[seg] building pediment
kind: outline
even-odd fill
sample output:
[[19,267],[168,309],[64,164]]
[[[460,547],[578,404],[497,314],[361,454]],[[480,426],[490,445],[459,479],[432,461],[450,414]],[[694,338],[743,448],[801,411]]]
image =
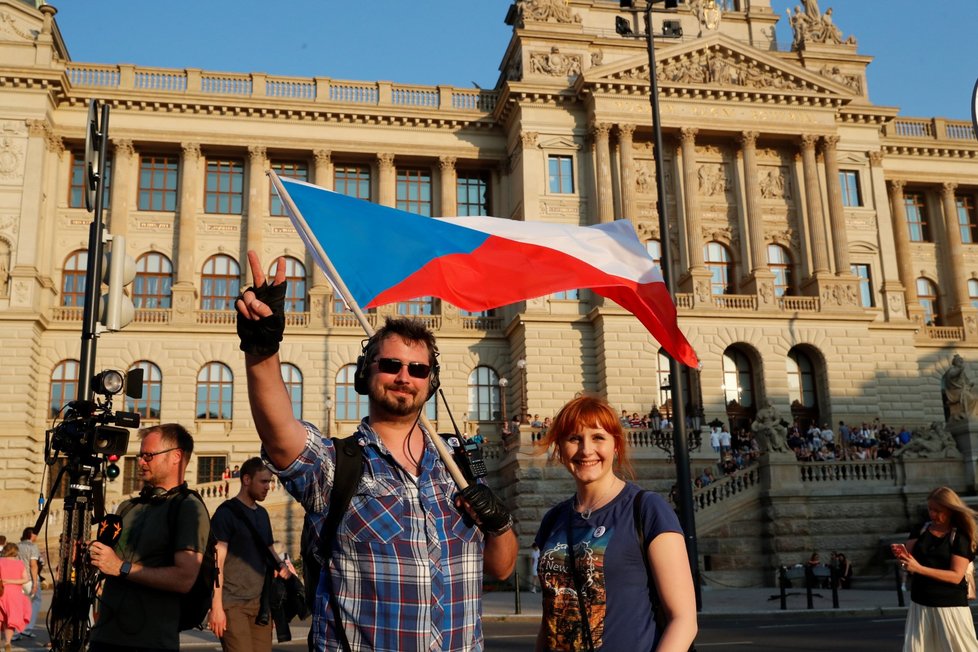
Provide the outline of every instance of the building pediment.
[[[699,96],[729,97],[733,93],[749,93],[806,96],[845,103],[855,97],[854,90],[844,84],[768,53],[760,51],[717,33],[707,38],[666,48],[659,49],[656,63],[657,79],[660,88],[671,93],[682,93],[685,88]],[[608,65],[589,69],[578,83],[580,90],[631,87],[649,83],[647,55],[643,54]]]
[[19,6],[4,3],[0,8],[0,41],[20,43],[33,43],[40,32],[40,20],[26,9]]

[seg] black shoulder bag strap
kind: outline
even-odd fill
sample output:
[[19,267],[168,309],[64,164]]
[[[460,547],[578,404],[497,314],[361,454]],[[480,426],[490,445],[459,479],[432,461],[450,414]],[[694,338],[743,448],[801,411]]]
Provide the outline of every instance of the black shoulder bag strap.
[[567,519],[567,529],[568,561],[578,600],[581,623],[582,637],[588,651],[593,652],[594,647],[589,619],[589,614],[584,593],[583,579],[577,569],[572,532],[573,528],[573,505],[569,509]]
[[281,562],[263,542],[260,534],[245,510],[245,506],[236,498],[231,498],[224,502],[228,507],[246,526],[252,535],[256,546],[260,553],[265,559],[271,569],[277,569]]
[[[327,582],[330,582],[329,564],[335,544],[336,535],[342,520],[346,513],[363,473],[364,456],[362,447],[355,434],[348,437],[334,441],[336,453],[333,484],[330,496],[329,506],[319,540],[318,547],[322,563],[322,572],[326,574]],[[330,586],[331,599],[330,603],[334,618],[337,639],[344,651],[350,652],[351,648],[344,629],[337,597]]]
[[[668,620],[657,589],[655,583],[648,554],[648,547],[645,543],[644,536],[644,522],[642,510],[643,496],[650,490],[639,490],[633,498],[633,516],[639,548],[646,570],[653,597],[653,615],[656,628],[656,636],[660,638],[668,623]],[[690,645],[689,652],[695,652],[695,642]]]

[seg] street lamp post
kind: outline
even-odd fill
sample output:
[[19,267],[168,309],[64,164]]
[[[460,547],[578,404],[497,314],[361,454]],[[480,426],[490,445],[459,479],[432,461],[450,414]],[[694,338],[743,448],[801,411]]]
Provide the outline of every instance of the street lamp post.
[[517,365],[521,373],[521,381],[522,386],[521,391],[521,412],[519,420],[521,424],[525,424],[529,423],[528,414],[528,399],[527,376],[527,362],[525,358],[522,358],[517,361]]
[[326,422],[326,435],[328,438],[331,434],[332,410],[334,405],[333,400],[330,396],[327,396],[325,400],[326,414],[327,417]]
[[[698,611],[702,605],[691,478],[687,445],[684,389],[682,379],[683,367],[670,354],[670,387],[672,402],[673,447],[679,497],[679,515],[684,531],[686,547],[693,579]],[[654,146],[653,155],[656,171],[656,183],[660,239],[662,243],[661,263],[663,278],[671,297],[675,300],[676,288],[670,243],[665,186],[663,143],[661,127],[652,22],[652,8],[655,0],[647,0],[644,11],[645,35],[634,35],[627,21],[619,17],[616,21],[616,30],[620,35],[636,38],[644,37],[646,41],[649,69],[650,91],[649,99],[651,107]],[[635,7],[634,0],[620,0],[621,8],[630,10],[635,18],[641,10]],[[676,8],[676,0],[665,0],[665,8]],[[715,28],[720,23],[718,14],[710,23]],[[671,32],[676,36],[681,36],[681,30]]]
[[500,394],[501,410],[501,427],[500,434],[502,435],[507,433],[508,419],[506,407],[506,388],[508,385],[508,380],[504,377],[500,377],[498,380],[498,385]]

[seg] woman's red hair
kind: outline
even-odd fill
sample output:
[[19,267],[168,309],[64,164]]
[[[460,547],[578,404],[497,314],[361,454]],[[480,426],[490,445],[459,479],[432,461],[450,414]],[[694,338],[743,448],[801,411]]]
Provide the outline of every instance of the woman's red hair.
[[616,412],[606,400],[598,397],[583,395],[573,399],[563,406],[538,444],[541,449],[548,450],[553,446],[555,459],[566,465],[566,461],[561,457],[560,444],[568,437],[588,427],[599,427],[613,437],[616,456],[615,470],[623,472],[634,479],[634,472],[627,455],[627,444],[623,428]]

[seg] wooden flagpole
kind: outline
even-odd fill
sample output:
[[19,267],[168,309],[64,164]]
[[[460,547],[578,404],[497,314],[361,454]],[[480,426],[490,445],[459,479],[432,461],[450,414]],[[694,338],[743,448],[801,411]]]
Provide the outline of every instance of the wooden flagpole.
[[[307,223],[287,192],[278,176],[272,169],[267,172],[273,186],[281,199],[286,205],[300,237],[322,265],[324,274],[354,314],[368,338],[373,336],[375,331],[327,255],[317,240],[312,237]],[[420,420],[446,467],[459,489],[465,489],[469,484],[454,459],[452,453],[442,439],[435,431],[433,426],[422,411]]]

